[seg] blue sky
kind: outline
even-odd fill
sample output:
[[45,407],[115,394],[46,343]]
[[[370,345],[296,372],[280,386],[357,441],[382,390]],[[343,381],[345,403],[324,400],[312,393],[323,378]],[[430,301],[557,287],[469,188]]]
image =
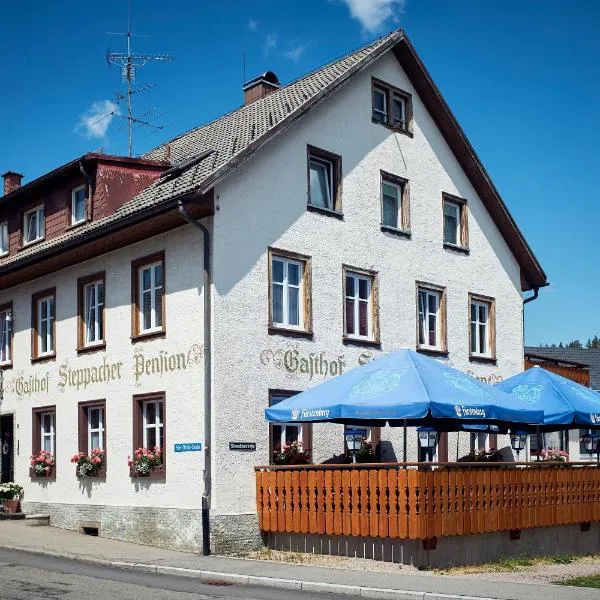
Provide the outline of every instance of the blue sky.
[[[173,54],[175,62],[146,66],[139,74],[138,83],[155,82],[157,90],[139,95],[138,112],[157,116],[164,129],[154,134],[144,129],[137,134],[133,149],[137,154],[240,105],[244,53],[247,78],[272,68],[284,83],[398,26],[404,28],[457,117],[547,273],[551,284],[526,310],[526,343],[533,344],[589,337],[600,331],[596,308],[600,290],[596,261],[600,220],[600,205],[596,179],[600,171],[600,4],[594,0],[563,1],[479,0],[274,0],[203,2],[192,0],[132,0],[133,30],[153,37],[134,39],[134,51]],[[0,49],[4,58],[0,78],[0,170],[20,170],[29,180],[86,152],[102,148],[109,153],[127,153],[126,132],[119,118],[97,120],[110,109],[120,88],[118,69],[108,67],[104,59],[107,49],[122,50],[123,40],[105,32],[125,30],[128,10],[126,0],[106,0],[101,5],[63,0],[4,0],[0,8]]]

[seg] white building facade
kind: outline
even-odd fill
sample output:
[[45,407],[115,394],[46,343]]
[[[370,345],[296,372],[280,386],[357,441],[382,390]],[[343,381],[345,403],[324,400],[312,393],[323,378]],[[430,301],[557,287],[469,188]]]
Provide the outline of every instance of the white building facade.
[[[10,368],[4,368],[2,415],[14,415],[14,479],[26,485],[24,504],[28,510],[49,512],[54,523],[67,528],[98,527],[101,535],[184,549],[206,548],[209,526],[211,551],[231,551],[261,543],[255,517],[254,466],[271,462],[274,450],[286,442],[301,441],[315,462],[344,459],[344,427],[324,424],[268,427],[263,410],[271,404],[400,347],[415,348],[492,383],[523,370],[523,292],[546,285],[543,273],[452,116],[402,32],[396,32],[282,89],[271,72],[247,88],[253,102],[152,152],[147,159],[159,160],[167,155],[180,166],[168,170],[133,201],[137,212],[169,203],[174,215],[168,228],[73,265],[0,291],[0,306],[11,306],[13,327]],[[386,428],[369,432],[380,461],[408,460],[421,460],[416,432]],[[32,357],[31,330],[45,331],[39,302],[48,297],[51,289],[55,300],[55,355]],[[93,443],[102,440],[107,462],[99,477],[77,478],[69,457]],[[147,477],[131,477],[127,459],[138,446],[161,446],[164,462]],[[30,477],[29,455],[42,447],[50,435],[55,463],[51,478]],[[439,460],[454,460],[470,451],[470,436],[449,434],[438,451]],[[98,327],[95,309],[102,312],[103,339],[94,348],[80,348],[90,320]],[[88,285],[104,282],[102,305],[87,300]],[[478,439],[475,446],[505,445],[502,440]],[[196,214],[187,225],[184,212],[201,205]]]

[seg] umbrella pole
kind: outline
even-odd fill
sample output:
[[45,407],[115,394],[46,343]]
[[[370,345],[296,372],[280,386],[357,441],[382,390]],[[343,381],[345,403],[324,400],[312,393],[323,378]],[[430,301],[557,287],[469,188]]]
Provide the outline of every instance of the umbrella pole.
[[407,421],[403,419],[403,462],[407,462]]
[[540,428],[539,426],[536,426],[536,431],[537,451],[537,460],[539,463],[540,459],[541,450],[540,447],[541,441]]
[[458,461],[459,457],[459,441],[460,431],[457,431],[457,436],[456,453],[456,461]]

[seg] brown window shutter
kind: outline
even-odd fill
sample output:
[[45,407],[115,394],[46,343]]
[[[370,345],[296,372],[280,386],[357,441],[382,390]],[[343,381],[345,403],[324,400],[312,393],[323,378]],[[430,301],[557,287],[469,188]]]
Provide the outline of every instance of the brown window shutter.
[[490,351],[492,358],[496,358],[496,304],[495,300],[490,301],[489,314],[489,335]]
[[410,221],[410,201],[409,184],[410,183],[406,182],[403,187],[402,199],[401,216],[401,225],[402,229],[406,231],[410,231],[411,226]]
[[442,290],[440,293],[440,331],[441,349],[446,352],[448,348],[447,343],[447,297],[446,290]]
[[373,329],[373,338],[375,342],[380,342],[380,330],[379,307],[379,279],[377,275],[373,275],[372,280],[372,307]]
[[312,423],[307,423],[302,425],[303,429],[302,433],[303,441],[303,450],[311,452],[310,453],[311,462],[314,462],[313,449],[313,427]]
[[461,246],[467,249],[469,245],[468,224],[468,208],[466,202],[461,204],[460,209],[460,220]]
[[303,292],[304,296],[304,329],[309,332],[312,332],[312,261],[309,259],[304,262]]
[[439,436],[438,449],[438,462],[444,462],[442,463],[448,462],[448,432],[441,432]]

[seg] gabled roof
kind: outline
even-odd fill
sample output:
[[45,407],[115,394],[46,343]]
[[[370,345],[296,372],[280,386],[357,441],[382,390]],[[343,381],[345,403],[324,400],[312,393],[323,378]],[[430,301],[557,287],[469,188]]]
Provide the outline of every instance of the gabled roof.
[[[546,276],[449,108],[402,30],[397,30],[275,91],[267,96],[231,112],[216,120],[192,130],[149,152],[142,158],[159,161],[169,161],[176,166],[123,206],[111,218],[118,221],[119,216],[152,209],[175,199],[206,193],[241,163],[280,133],[294,125],[296,121],[359,73],[388,52],[393,51],[484,204],[494,220],[521,268],[523,291],[547,285]],[[95,228],[103,223],[92,223],[79,229],[74,235],[85,235],[88,227]]]
[[525,347],[524,352],[525,356],[540,359],[545,359],[553,361],[573,363],[582,366],[588,367],[590,372],[590,386],[594,389],[600,390],[600,349],[594,348],[557,348],[535,347]]

